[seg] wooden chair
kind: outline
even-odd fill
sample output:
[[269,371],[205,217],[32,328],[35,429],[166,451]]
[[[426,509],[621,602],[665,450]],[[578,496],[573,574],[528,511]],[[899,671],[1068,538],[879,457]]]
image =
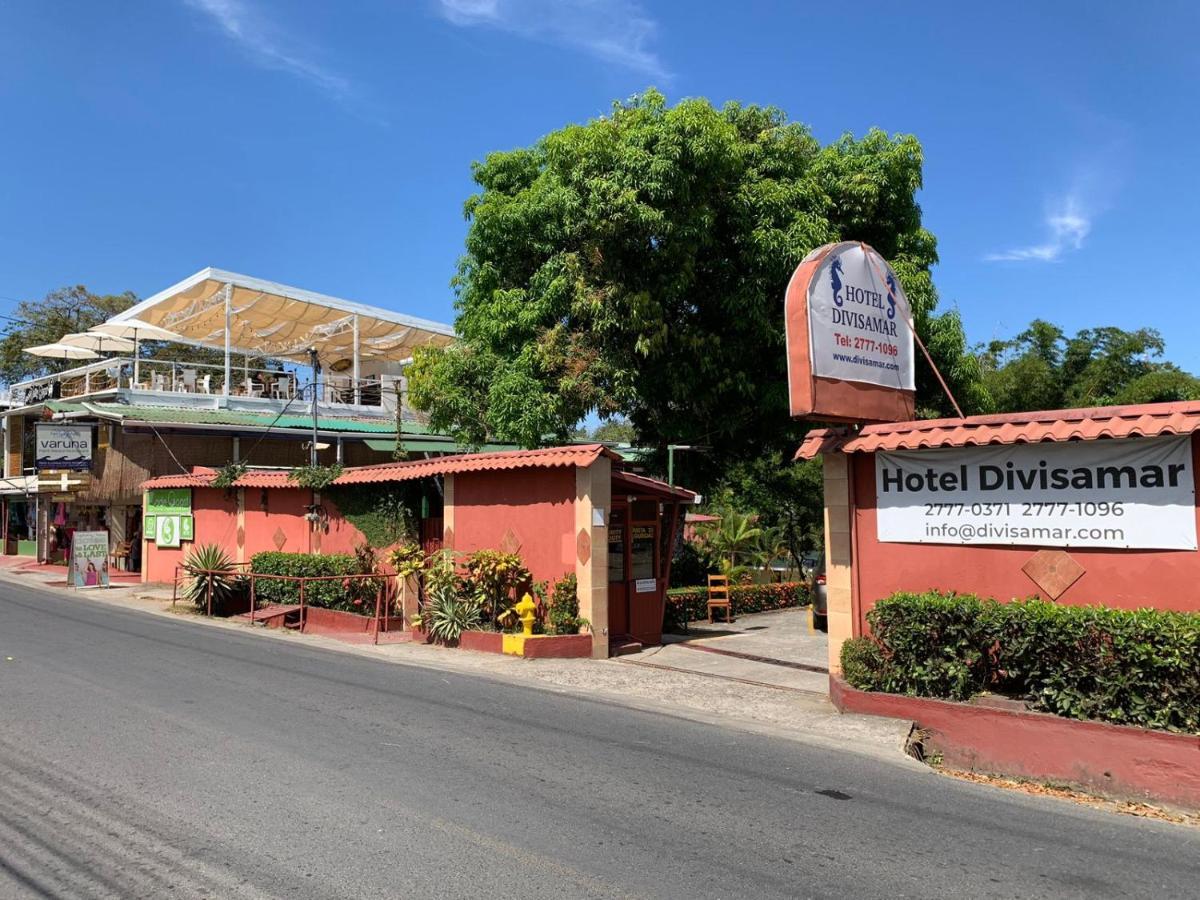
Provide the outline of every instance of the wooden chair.
[[132,554],[132,541],[119,541],[111,552],[110,557],[112,568],[118,571],[127,571]]
[[729,581],[726,575],[708,575],[708,591],[707,606],[709,623],[712,624],[714,620],[713,614],[715,609],[724,608],[725,612],[725,619],[726,623],[732,622],[732,610],[729,589]]

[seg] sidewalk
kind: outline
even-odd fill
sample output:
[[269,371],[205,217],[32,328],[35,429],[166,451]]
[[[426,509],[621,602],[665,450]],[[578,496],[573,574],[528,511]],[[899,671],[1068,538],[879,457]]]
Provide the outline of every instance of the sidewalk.
[[687,634],[667,634],[663,636],[664,646],[648,648],[639,654],[622,658],[631,662],[664,666],[677,670],[796,691],[804,691],[824,695],[828,693],[827,635],[811,630],[809,612],[805,607],[742,616],[731,623],[692,623]]
[[[88,602],[99,602],[187,621],[197,626],[230,629],[266,640],[299,641],[308,646],[398,663],[479,676],[609,704],[818,744],[838,753],[853,752],[906,765],[921,766],[902,753],[911,724],[891,719],[838,713],[824,693],[783,683],[802,676],[827,683],[827,675],[672,645],[648,650],[634,656],[607,660],[543,660],[457,650],[416,643],[378,645],[348,643],[328,637],[260,627],[227,619],[210,619],[197,615],[185,602],[172,609],[170,586],[123,586],[102,590],[80,591],[51,585],[64,577],[62,567],[41,566],[31,568],[0,567],[0,580]],[[728,636],[692,627],[699,644],[753,654],[770,640],[778,659],[801,663],[813,658],[822,637],[800,636],[806,610],[746,616]],[[688,668],[661,663],[664,651],[683,662]],[[761,677],[738,680],[737,671]]]

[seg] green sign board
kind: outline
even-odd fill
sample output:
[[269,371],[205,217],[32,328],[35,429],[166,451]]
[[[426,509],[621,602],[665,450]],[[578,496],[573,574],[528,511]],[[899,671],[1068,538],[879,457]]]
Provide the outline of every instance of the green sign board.
[[144,509],[145,515],[190,515],[192,511],[192,490],[188,488],[162,488],[148,490]]

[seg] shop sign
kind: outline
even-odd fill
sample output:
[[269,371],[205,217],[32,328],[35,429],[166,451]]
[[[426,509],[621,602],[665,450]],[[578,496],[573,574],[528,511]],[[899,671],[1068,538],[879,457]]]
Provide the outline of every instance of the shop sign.
[[821,246],[802,261],[789,282],[785,300],[785,322],[791,415],[834,421],[895,421],[912,417],[914,390],[914,345],[911,310],[898,276],[878,252],[861,242],[845,242]]
[[156,519],[155,532],[155,541],[159,548],[175,548],[180,546],[181,538],[181,517],[176,515],[158,515]]
[[144,513],[148,516],[167,515],[190,515],[192,511],[192,488],[159,488],[147,490]]
[[61,390],[61,382],[53,380],[27,386],[23,388],[14,388],[12,392],[12,401],[19,406],[28,406],[59,398]]
[[109,587],[109,536],[107,531],[77,531],[73,534],[71,543],[69,583],[76,588]]
[[1197,546],[1195,491],[1190,436],[1028,444],[876,453],[877,540],[887,542],[977,545],[1013,545],[1196,550]]
[[91,425],[44,423],[37,423],[35,427],[36,439],[36,466],[39,471],[48,470],[87,471],[92,468],[92,452],[93,430]]

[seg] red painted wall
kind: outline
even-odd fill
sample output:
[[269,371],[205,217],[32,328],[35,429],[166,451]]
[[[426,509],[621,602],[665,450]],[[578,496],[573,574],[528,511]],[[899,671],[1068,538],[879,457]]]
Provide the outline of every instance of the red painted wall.
[[942,753],[945,764],[953,768],[1025,777],[1040,781],[1067,781],[1110,795],[1175,803],[1200,809],[1200,739],[1195,735],[1170,733],[1090,721],[1078,721],[1043,713],[1009,711],[932,699],[856,691],[836,676],[830,680],[830,699],[840,711],[910,720],[927,733],[925,748]]
[[[265,551],[312,552],[310,525],[305,516],[312,493],[299,488],[273,489],[246,488],[245,492],[244,523],[244,560],[249,561],[254,554]],[[201,544],[219,544],[233,561],[238,559],[237,496],[228,497],[223,489],[193,488],[193,513],[195,521],[195,541],[176,549],[160,549],[152,542],[147,543],[144,555],[147,581],[168,583],[173,579],[176,565],[180,564],[192,547]],[[334,503],[323,498],[322,503],[328,513],[326,530],[321,534],[321,552],[326,553],[353,553],[355,547],[365,541],[363,534],[352,524],[343,518]],[[283,537],[282,547],[277,544],[276,537]]]
[[512,543],[535,580],[554,581],[575,570],[575,467],[457,473],[454,477],[454,499],[453,550],[467,553],[480,549],[503,549]]
[[185,542],[178,548],[160,548],[152,541],[146,541],[143,556],[143,565],[146,581],[168,583],[175,578],[175,567],[183,562],[186,555],[196,543],[215,543],[225,548],[231,559],[235,559],[236,547],[237,506],[235,497],[227,497],[224,490],[210,488],[195,488],[192,495],[195,543]]
[[[890,543],[876,541],[875,455],[856,452],[851,461],[853,479],[854,599],[859,632],[865,627],[865,615],[877,600],[898,591],[919,591],[933,588],[973,593],[1002,600],[1037,596],[1048,599],[1020,569],[1040,548],[1032,546],[996,547]],[[1153,607],[1186,611],[1200,611],[1200,593],[1182,587],[1200,583],[1200,552],[1062,548],[1087,571],[1058,599],[1059,603],[1075,605],[1098,604],[1123,608]],[[1200,473],[1200,446],[1193,435],[1192,450],[1194,469]]]

